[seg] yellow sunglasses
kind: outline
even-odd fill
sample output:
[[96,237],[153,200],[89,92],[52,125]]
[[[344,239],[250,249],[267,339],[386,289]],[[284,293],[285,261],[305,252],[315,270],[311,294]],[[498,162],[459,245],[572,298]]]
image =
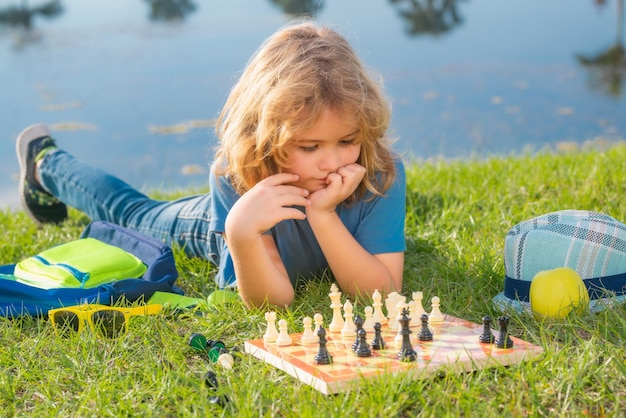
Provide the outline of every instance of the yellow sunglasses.
[[48,317],[57,333],[63,336],[66,336],[73,332],[80,332],[84,328],[84,324],[87,323],[91,330],[107,338],[113,338],[125,333],[131,316],[154,315],[162,310],[162,305],[158,304],[150,304],[133,308],[118,307],[96,304],[84,304],[80,305],[53,309],[48,311]]

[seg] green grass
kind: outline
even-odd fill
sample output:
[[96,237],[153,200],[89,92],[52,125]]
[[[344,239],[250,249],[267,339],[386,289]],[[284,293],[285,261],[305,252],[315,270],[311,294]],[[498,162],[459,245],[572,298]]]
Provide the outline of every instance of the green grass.
[[[211,368],[207,361],[188,347],[186,338],[194,332],[225,341],[228,346],[242,349],[245,339],[259,338],[264,331],[264,312],[236,304],[226,307],[213,307],[198,315],[161,315],[135,318],[128,334],[116,340],[104,340],[87,333],[69,339],[57,337],[45,319],[0,320],[0,416],[295,416],[299,417],[352,416],[615,416],[626,410],[626,309],[622,306],[596,314],[589,313],[558,322],[540,322],[529,316],[512,313],[511,333],[544,347],[545,353],[534,362],[461,374],[443,374],[415,382],[396,375],[379,388],[365,383],[360,390],[333,396],[323,395],[286,374],[248,356],[241,356],[233,370],[217,370],[222,390],[230,400],[224,407],[209,402],[210,392],[204,385],[204,374]],[[600,211],[626,221],[626,146],[619,145],[608,149],[493,158],[481,161],[413,163],[408,170],[407,250],[403,294],[422,289],[427,297],[439,295],[444,312],[479,322],[483,315],[499,316],[490,299],[502,290],[504,269],[502,255],[505,234],[517,222],[553,211],[570,208]],[[89,219],[74,211],[65,225],[36,228],[21,211],[1,211],[0,264],[13,263],[52,245],[76,238]],[[301,318],[319,312],[330,318],[329,279],[307,285],[290,309],[277,314],[289,321],[292,330],[301,326]],[[208,295],[213,289],[213,268],[199,260],[188,259],[176,250],[180,278],[178,284],[191,295]]]

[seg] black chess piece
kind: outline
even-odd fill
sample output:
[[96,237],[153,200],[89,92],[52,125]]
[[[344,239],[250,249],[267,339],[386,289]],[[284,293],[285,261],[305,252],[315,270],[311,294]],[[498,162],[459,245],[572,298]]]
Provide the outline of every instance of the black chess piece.
[[[216,392],[219,390],[219,384],[216,373],[212,371],[208,371],[205,376],[205,384],[211,391]],[[229,399],[224,395],[215,394],[215,395],[210,396],[209,401],[214,404],[219,404],[217,405],[223,406]]]
[[428,324],[429,318],[427,314],[422,314],[420,318],[421,322],[421,329],[417,336],[419,341],[433,341],[433,335],[428,326]]
[[356,336],[355,341],[352,346],[352,349],[354,353],[357,349],[358,345],[360,344],[359,339],[359,330],[363,328],[363,322],[364,322],[361,316],[357,314],[356,314],[353,321],[356,327]]
[[479,340],[480,343],[490,344],[494,342],[495,338],[491,330],[491,319],[489,316],[485,316],[482,318],[483,328],[483,333],[480,335]]
[[366,330],[361,327],[357,332],[358,338],[358,343],[355,349],[354,348],[354,353],[359,357],[368,357],[372,356],[372,352],[370,346],[366,340],[366,334],[367,334]]
[[398,320],[401,326],[400,333],[402,336],[402,343],[400,352],[398,354],[398,360],[407,362],[416,361],[417,357],[417,352],[413,348],[410,338],[411,331],[409,325],[410,319],[408,316],[407,310],[403,309],[401,314],[401,318]]
[[195,350],[206,354],[210,362],[213,363],[217,362],[221,354],[229,352],[224,343],[220,340],[207,339],[204,335],[197,333],[193,333],[188,340],[188,344]]
[[371,345],[371,348],[375,350],[381,350],[385,349],[385,342],[382,336],[381,328],[381,324],[377,321],[374,325],[374,338]]
[[327,344],[326,333],[324,327],[320,327],[317,332],[317,336],[319,337],[319,349],[317,354],[314,358],[315,364],[326,365],[332,363],[332,357],[329,352],[327,348]]
[[513,342],[508,333],[508,328],[509,318],[506,316],[500,316],[498,319],[499,327],[499,331],[498,336],[495,340],[495,346],[498,348],[513,348]]

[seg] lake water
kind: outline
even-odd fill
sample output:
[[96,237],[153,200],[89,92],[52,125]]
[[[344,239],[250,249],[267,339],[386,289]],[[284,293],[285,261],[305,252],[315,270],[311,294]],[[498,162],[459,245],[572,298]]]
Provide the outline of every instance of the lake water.
[[0,206],[17,207],[17,165],[14,149],[15,136],[27,125],[41,121],[51,126],[60,146],[86,161],[110,171],[142,190],[195,187],[204,185],[215,139],[211,125],[237,76],[253,52],[266,37],[300,13],[309,13],[314,19],[334,26],[351,41],[365,62],[382,73],[393,108],[392,131],[398,150],[417,158],[470,158],[612,141],[626,138],[626,102],[623,85],[626,67],[623,55],[614,60],[603,56],[617,44],[624,44],[624,0],[283,0],[231,0],[220,2],[201,0],[80,0],[38,1],[0,0]]

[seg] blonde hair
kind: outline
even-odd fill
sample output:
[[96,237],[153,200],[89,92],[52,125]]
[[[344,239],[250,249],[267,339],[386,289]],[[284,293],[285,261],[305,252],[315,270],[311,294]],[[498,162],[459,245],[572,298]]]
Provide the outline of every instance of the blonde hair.
[[240,78],[233,88],[218,119],[216,130],[219,142],[216,154],[215,174],[228,175],[236,191],[241,195],[266,177],[280,172],[286,164],[286,147],[298,132],[305,130],[314,124],[324,109],[330,108],[355,114],[357,123],[356,140],[362,145],[358,161],[368,172],[350,200],[363,197],[367,190],[376,195],[384,194],[395,178],[394,158],[386,134],[390,118],[389,104],[384,97],[381,85],[370,75],[345,38],[329,27],[318,27],[310,22],[300,22],[285,27],[267,39],[252,57]]

